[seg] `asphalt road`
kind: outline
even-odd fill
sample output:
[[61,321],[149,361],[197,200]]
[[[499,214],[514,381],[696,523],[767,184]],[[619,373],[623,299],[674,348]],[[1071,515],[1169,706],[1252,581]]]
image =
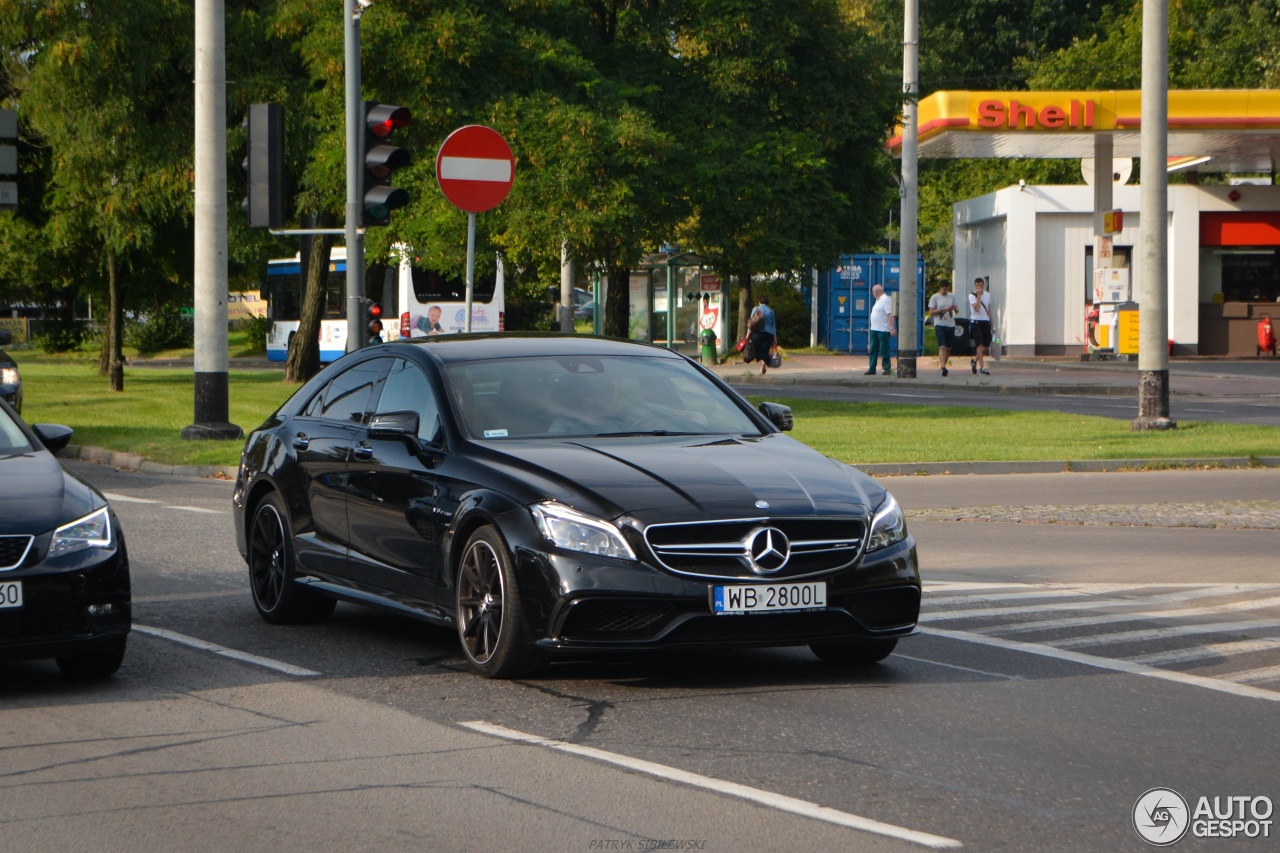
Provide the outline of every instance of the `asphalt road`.
[[[559,664],[537,679],[493,683],[467,673],[451,633],[343,604],[324,626],[269,627],[254,612],[231,536],[229,482],[150,476],[70,462],[109,495],[125,526],[134,570],[137,629],[121,672],[104,685],[68,685],[48,663],[0,664],[0,849],[197,850],[583,850],[663,848],[738,850],[819,849],[1146,850],[1132,824],[1134,802],[1148,789],[1165,785],[1187,797],[1280,796],[1273,758],[1280,753],[1280,583],[1275,568],[1280,542],[1280,470],[887,478],[918,540],[927,583],[923,634],[903,641],[888,662],[861,672],[827,668],[801,648]],[[1275,845],[1266,839],[1203,840],[1187,837],[1178,848],[1264,850]]]

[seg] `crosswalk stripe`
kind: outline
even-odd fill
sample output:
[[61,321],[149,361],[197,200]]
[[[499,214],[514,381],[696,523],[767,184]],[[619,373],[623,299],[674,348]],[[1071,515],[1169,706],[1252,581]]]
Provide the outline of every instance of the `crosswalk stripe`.
[[[1154,603],[1176,603],[1202,598],[1224,597],[1240,595],[1240,591],[1227,587],[1211,587],[1153,596],[1142,599],[1116,599],[1092,600],[1065,604],[1061,603],[966,610],[951,610],[922,613],[919,621],[932,622],[1077,610],[1098,610],[1137,606],[1148,606]],[[1177,610],[1165,611],[1171,616],[1205,614],[1215,611],[1226,611],[1260,609],[1280,604],[1280,597],[1269,598]],[[1038,623],[1046,627],[1065,627],[1088,624],[1095,618],[1100,622],[1124,620],[1110,617],[1074,617],[1070,619],[1017,623],[1000,628],[1007,630],[1035,630]],[[1161,611],[1152,611],[1147,614],[1148,618]],[[1144,614],[1134,613],[1136,619]]]
[[1242,671],[1220,676],[1226,680],[1236,683],[1247,684],[1257,682],[1280,680],[1280,665]]
[[1200,623],[1130,631],[1106,634],[1099,634],[1056,641],[1058,647],[1070,649],[1129,642],[1133,642],[1201,634],[1222,633],[1280,628],[1280,621],[1268,620],[1250,620],[1210,623]]
[[1129,657],[1131,661],[1151,665],[1161,665],[1187,662],[1209,658],[1247,654],[1260,651],[1280,649],[1280,638],[1268,638],[1256,640],[1245,640],[1221,643],[1216,643]]

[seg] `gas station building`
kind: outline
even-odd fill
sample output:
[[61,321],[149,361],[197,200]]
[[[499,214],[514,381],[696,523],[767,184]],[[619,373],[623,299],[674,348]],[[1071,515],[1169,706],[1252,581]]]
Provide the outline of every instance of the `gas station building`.
[[[1133,160],[1140,152],[1141,91],[1099,92],[937,92],[920,102],[918,113],[919,158],[1081,158],[1084,184],[1069,186],[1017,185],[953,204],[954,286],[964,305],[975,277],[985,278],[993,300],[993,331],[1008,355],[1059,355],[1081,353],[1137,355],[1137,312],[1132,283],[1141,277],[1140,229],[1148,226],[1140,212],[1140,187],[1128,184]],[[1256,328],[1262,315],[1280,316],[1280,188],[1271,184],[1280,151],[1280,90],[1198,90],[1168,92],[1168,171],[1187,171],[1188,183],[1170,185],[1163,227],[1168,228],[1168,328],[1173,355],[1255,355]],[[1192,176],[1210,172],[1243,177],[1228,185],[1198,185]],[[901,153],[901,132],[888,144],[895,157]]]

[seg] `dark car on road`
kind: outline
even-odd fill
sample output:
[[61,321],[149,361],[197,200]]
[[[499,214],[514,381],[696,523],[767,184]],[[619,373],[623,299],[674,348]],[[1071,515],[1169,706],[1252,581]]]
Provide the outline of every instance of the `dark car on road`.
[[[0,349],[0,399],[9,404],[17,414],[21,412],[23,391],[21,378],[17,363],[4,351]],[[11,333],[6,329],[0,329],[0,346],[8,345],[11,341]]]
[[238,548],[247,562],[254,605],[269,623],[326,619],[337,600],[377,606],[455,628],[468,665],[484,676],[507,677],[535,669],[551,657],[670,648],[807,645],[821,659],[846,664],[869,664],[890,655],[900,637],[916,632],[921,592],[915,546],[895,499],[873,479],[783,434],[793,423],[790,409],[768,402],[755,407],[685,356],[651,345],[585,336],[511,335],[440,337],[375,346],[345,356],[306,384],[246,440],[233,497]]
[[68,677],[103,678],[115,673],[122,662],[131,625],[131,590],[128,559],[120,524],[102,494],[63,468],[53,453],[67,445],[73,432],[68,427],[52,424],[26,425],[6,403],[0,403],[0,660],[53,659]]

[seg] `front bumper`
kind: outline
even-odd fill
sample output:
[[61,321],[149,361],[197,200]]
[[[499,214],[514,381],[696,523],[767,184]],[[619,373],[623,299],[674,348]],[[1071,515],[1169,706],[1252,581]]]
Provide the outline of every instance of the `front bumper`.
[[0,659],[39,659],[59,657],[85,651],[95,646],[114,642],[128,634],[131,624],[131,595],[128,563],[122,544],[112,549],[79,552],[59,561],[60,565],[39,564],[26,568],[0,572],[0,581],[22,581],[24,606],[16,609],[0,609]]
[[550,652],[618,651],[697,647],[764,647],[904,636],[917,633],[921,591],[914,540],[909,537],[897,545],[877,553],[855,568],[812,579],[828,583],[828,606],[820,610],[726,615],[713,614],[709,601],[709,587],[726,581],[705,581],[679,577],[644,566],[586,566],[576,558],[527,552],[517,559],[523,603],[532,628],[530,644]]

